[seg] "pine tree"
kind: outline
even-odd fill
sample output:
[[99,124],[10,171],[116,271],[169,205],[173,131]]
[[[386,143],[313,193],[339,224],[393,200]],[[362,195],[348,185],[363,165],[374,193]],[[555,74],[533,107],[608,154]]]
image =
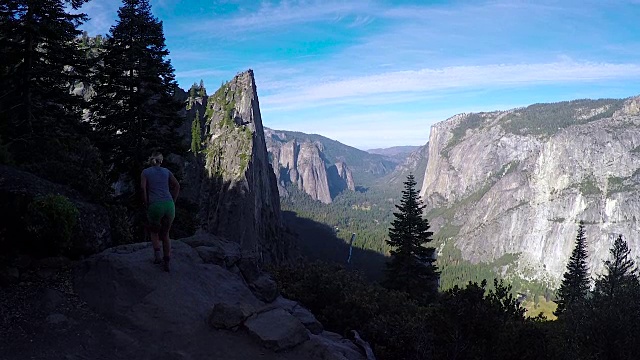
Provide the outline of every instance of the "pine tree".
[[612,259],[605,260],[605,275],[596,281],[595,292],[609,299],[614,299],[623,296],[631,290],[635,290],[638,285],[638,278],[637,269],[634,262],[631,258],[631,251],[628,247],[627,243],[623,239],[621,234],[616,239],[610,251]]
[[[3,126],[1,130],[12,152],[18,162],[28,162],[38,158],[60,155],[55,153],[39,151],[38,146],[46,146],[51,138],[61,137],[65,138],[77,136],[81,126],[81,116],[82,98],[70,94],[69,88],[87,72],[82,60],[82,54],[74,42],[81,33],[77,28],[87,17],[83,14],[67,14],[62,0],[0,0],[0,92],[0,112]],[[74,0],[71,5],[77,9],[84,1]]]
[[413,175],[409,174],[403,191],[400,205],[395,205],[399,212],[394,212],[395,218],[392,222],[392,226],[389,230],[389,238],[386,242],[392,248],[390,252],[391,258],[387,265],[385,284],[387,288],[403,291],[422,301],[430,301],[432,296],[436,293],[438,284],[438,273],[434,263],[434,248],[424,246],[432,241],[431,237],[433,233],[429,230],[430,226],[428,220],[423,217],[424,206],[415,187],[416,183]]
[[21,167],[51,180],[69,185],[92,196],[102,192],[96,184],[101,181],[102,166],[97,151],[87,139],[90,129],[82,120],[82,110],[85,106],[84,99],[71,93],[76,84],[86,80],[90,65],[81,48],[81,32],[77,29],[86,18],[85,14],[68,14],[65,8],[66,3],[77,10],[86,0],[65,1],[61,0],[0,0],[0,135],[6,143],[7,149],[15,163]]
[[195,118],[192,123],[191,134],[191,150],[194,155],[196,155],[200,152],[202,139],[201,134],[201,127],[199,117],[200,117],[199,110],[196,110]]
[[206,90],[204,85],[204,81],[201,79],[200,81],[198,94],[201,98],[202,97],[206,96]]
[[637,359],[637,355],[640,350],[640,344],[637,340],[640,336],[640,304],[638,300],[640,296],[640,285],[635,264],[631,257],[631,252],[621,235],[616,238],[610,252],[611,258],[605,261],[605,274],[597,280],[591,297],[588,301],[587,312],[578,319],[576,327],[577,337],[586,353],[598,354],[597,358],[608,359]]
[[587,255],[584,225],[583,221],[580,221],[575,242],[575,246],[568,263],[567,270],[564,275],[562,283],[558,292],[557,310],[553,313],[558,317],[564,312],[575,304],[583,301],[587,296],[589,289],[589,277],[587,263]]
[[[174,98],[176,87],[174,70],[167,58],[169,52],[165,46],[162,22],[153,16],[148,0],[124,0],[122,6],[118,11],[118,19],[116,25],[112,26],[104,44],[104,53],[102,57],[102,65],[98,70],[96,93],[91,108],[93,112],[93,122],[99,135],[98,140],[106,161],[111,167],[111,178],[115,179],[122,174],[129,174],[132,179],[137,179],[143,167],[144,161],[153,150],[182,153],[181,142],[175,131],[182,121],[177,112],[181,105]],[[138,181],[134,181],[137,187]]]

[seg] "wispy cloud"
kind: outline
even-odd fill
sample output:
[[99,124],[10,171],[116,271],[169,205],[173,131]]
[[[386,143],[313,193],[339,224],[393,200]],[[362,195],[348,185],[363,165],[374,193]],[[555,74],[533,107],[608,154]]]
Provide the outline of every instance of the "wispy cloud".
[[544,83],[555,84],[596,81],[596,80],[640,78],[640,64],[620,64],[565,61],[552,63],[528,64],[502,64],[479,66],[461,66],[436,69],[423,69],[412,71],[398,71],[358,77],[326,83],[308,85],[289,92],[269,96],[265,100],[271,107],[280,104],[305,104],[330,99],[340,99],[390,93],[427,92],[456,88],[498,87],[537,84]]
[[[229,17],[211,19],[185,25],[182,30],[197,32],[202,36],[215,37],[226,37],[233,34],[288,28],[300,24],[307,24],[315,22],[338,22],[353,16],[349,21],[350,26],[360,26],[372,21],[371,13],[378,6],[368,1],[353,2],[349,1],[298,1],[262,2],[256,11],[243,9]],[[224,32],[210,31],[212,29],[224,29]]]

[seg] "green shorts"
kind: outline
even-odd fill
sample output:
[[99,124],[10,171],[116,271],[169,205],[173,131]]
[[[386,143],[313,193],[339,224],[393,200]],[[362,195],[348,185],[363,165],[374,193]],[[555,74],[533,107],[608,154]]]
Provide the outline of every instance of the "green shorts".
[[175,218],[175,206],[173,200],[167,200],[165,201],[161,201],[150,204],[147,211],[147,216],[150,226],[158,227],[161,225],[161,221],[165,216],[170,224]]

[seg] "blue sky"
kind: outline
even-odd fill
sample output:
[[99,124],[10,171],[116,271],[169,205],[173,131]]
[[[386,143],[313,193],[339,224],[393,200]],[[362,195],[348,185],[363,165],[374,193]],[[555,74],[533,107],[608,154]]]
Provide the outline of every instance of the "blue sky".
[[[583,98],[623,98],[640,94],[640,0],[524,1],[317,1],[151,0],[152,11],[164,24],[166,42],[179,84],[184,88],[203,79],[210,94],[236,74],[249,68],[254,69],[264,125],[272,128],[320,134],[362,149],[400,145],[422,145],[427,142],[431,125],[458,113],[509,109],[539,102],[551,102]],[[92,19],[82,27],[92,35],[106,32],[115,22],[120,0],[93,0],[82,8]]]

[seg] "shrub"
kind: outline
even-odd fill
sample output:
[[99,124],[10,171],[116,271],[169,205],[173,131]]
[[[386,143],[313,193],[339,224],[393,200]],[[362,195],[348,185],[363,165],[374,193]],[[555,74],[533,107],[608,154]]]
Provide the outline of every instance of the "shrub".
[[29,205],[27,211],[27,230],[31,236],[33,249],[31,249],[35,254],[44,256],[59,255],[68,253],[72,245],[72,233],[77,221],[79,213],[74,204],[65,196],[54,194],[48,194],[48,195],[36,197]]

